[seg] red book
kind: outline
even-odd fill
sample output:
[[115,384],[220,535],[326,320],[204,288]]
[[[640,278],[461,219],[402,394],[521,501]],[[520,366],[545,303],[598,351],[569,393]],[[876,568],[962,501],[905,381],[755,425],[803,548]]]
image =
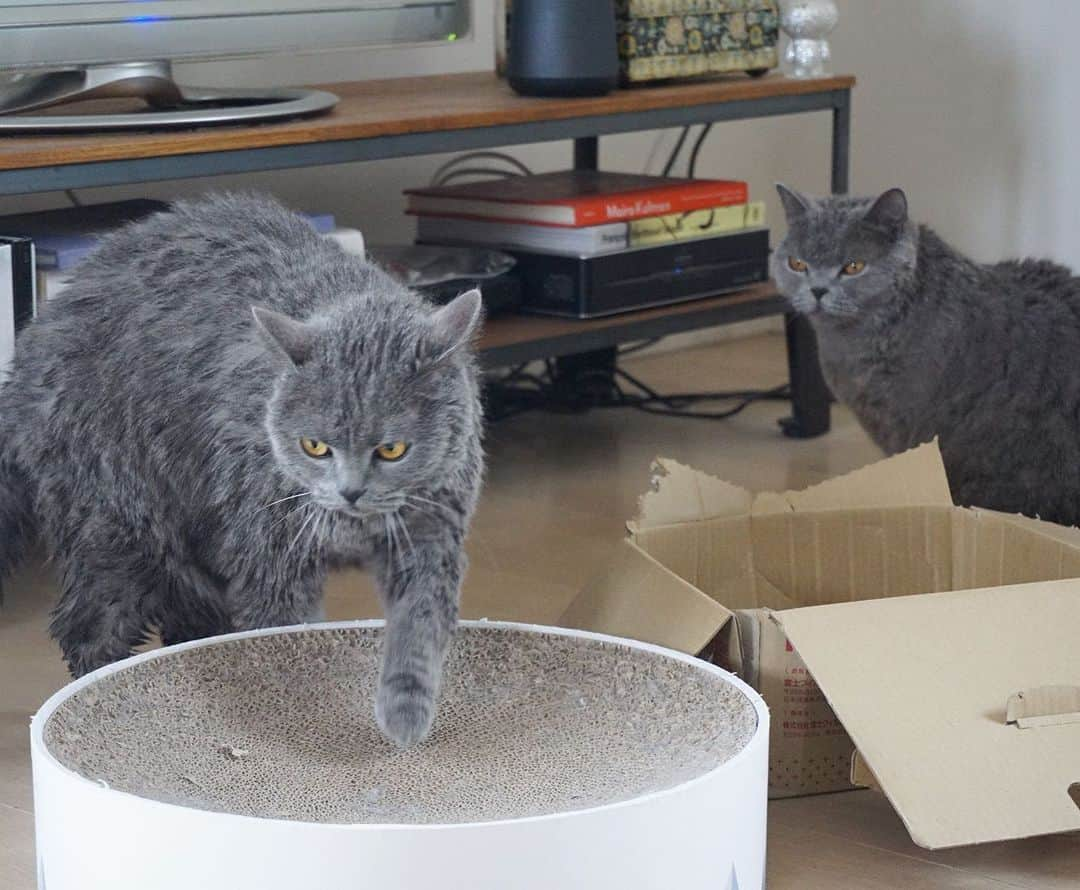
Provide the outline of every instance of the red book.
[[723,206],[742,204],[748,202],[748,186],[742,181],[673,178],[601,171],[563,171],[456,185],[405,190],[408,200],[406,212],[417,215],[451,216],[576,228]]

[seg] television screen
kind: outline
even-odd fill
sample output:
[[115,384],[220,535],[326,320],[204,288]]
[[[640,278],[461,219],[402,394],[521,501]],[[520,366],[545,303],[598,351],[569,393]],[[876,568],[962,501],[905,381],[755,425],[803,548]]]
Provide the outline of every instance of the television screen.
[[343,47],[456,41],[469,32],[469,0],[193,0],[121,0],[115,3],[78,0],[0,0],[0,68],[52,67],[134,61],[198,59]]

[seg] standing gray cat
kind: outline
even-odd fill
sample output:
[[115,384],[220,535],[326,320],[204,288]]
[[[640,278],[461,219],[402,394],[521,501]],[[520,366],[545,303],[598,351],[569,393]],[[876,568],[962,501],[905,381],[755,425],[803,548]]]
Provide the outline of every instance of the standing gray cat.
[[1031,515],[1072,526],[1080,520],[1080,282],[1068,269],[1046,261],[1024,260],[985,265],[972,262],[942,241],[932,230],[909,220],[905,193],[895,188],[874,199],[840,197],[811,199],[779,185],[790,232],[773,256],[773,275],[795,310],[807,316],[817,333],[822,369],[835,395],[850,407],[875,442],[891,454],[938,437],[953,494],[959,503]]
[[363,565],[376,572],[388,623],[375,714],[385,734],[407,747],[429,732],[444,654],[455,626],[464,566],[463,544],[482,477],[481,412],[471,340],[482,312],[475,290],[436,311],[382,272],[317,234],[304,219],[269,199],[225,194],[185,204],[117,232],[80,267],[73,283],[19,338],[12,376],[0,393],[0,575],[11,571],[35,536],[41,537],[59,569],[62,592],[50,626],[75,676],[126,656],[155,625],[167,644],[235,630],[300,623],[320,616],[323,582],[330,566]]

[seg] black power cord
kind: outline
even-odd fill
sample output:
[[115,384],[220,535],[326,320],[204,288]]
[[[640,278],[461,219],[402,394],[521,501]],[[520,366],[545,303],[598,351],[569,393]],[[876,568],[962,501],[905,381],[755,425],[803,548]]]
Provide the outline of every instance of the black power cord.
[[690,126],[684,126],[677,141],[668,158],[662,171],[662,176],[669,176],[673,168],[676,163],[690,132]]
[[[717,421],[733,417],[760,400],[790,400],[790,390],[787,384],[764,390],[744,390],[689,393],[660,393],[621,367],[585,369],[568,380],[560,377],[550,360],[539,374],[527,371],[525,366],[516,367],[502,377],[488,380],[485,389],[485,414],[490,421],[497,422],[531,411],[561,414],[576,414],[591,410],[609,408],[631,408],[655,415]],[[733,401],[737,403],[723,410],[703,410],[694,406]],[[628,390],[619,384],[624,380],[633,390]]]
[[[693,179],[696,173],[698,157],[706,139],[711,131],[713,124],[709,123],[702,126],[694,143],[688,160],[686,176]],[[670,175],[676,164],[689,136],[691,129],[689,125],[683,127],[676,143],[669,155],[662,172],[663,177]]]
[[687,170],[687,178],[695,178],[697,165],[698,157],[704,143],[712,128],[712,122],[704,125],[695,142],[689,158]]

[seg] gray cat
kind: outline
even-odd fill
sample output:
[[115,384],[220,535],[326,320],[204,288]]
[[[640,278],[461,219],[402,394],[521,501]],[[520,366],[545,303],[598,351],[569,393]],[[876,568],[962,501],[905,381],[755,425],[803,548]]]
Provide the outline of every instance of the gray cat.
[[375,712],[384,733],[404,747],[418,742],[429,732],[444,654],[455,625],[464,567],[463,545],[482,477],[481,418],[476,367],[470,344],[482,311],[475,290],[436,310],[382,272],[317,234],[302,217],[263,197],[223,195],[186,203],[115,233],[80,267],[74,283],[19,337],[12,376],[0,392],[0,575],[9,572],[39,535],[58,567],[62,590],[50,628],[75,676],[128,655],[153,625],[167,644],[242,629],[293,624],[319,618],[326,570],[335,566],[366,566],[377,574],[388,624]]
[[816,329],[823,372],[835,395],[850,407],[873,440],[889,454],[938,437],[953,495],[959,503],[1022,513],[1073,526],[1080,520],[1080,281],[1067,269],[1047,261],[1025,260],[982,265],[963,257],[928,228],[909,221],[905,193],[895,188],[874,199],[842,197],[811,199],[779,185],[790,232],[772,257],[774,278],[797,312],[804,314]]

